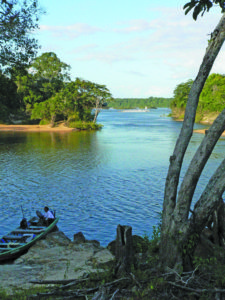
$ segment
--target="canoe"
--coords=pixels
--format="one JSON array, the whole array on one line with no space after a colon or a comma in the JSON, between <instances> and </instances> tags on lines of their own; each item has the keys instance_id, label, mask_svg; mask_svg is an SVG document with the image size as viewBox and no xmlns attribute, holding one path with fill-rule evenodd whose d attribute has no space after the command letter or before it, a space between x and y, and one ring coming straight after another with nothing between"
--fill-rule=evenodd
<instances>
[{"instance_id":1,"label":"canoe","mask_svg":"<svg viewBox=\"0 0 225 300\"><path fill-rule=\"evenodd\" d=\"M47 224L41 219L35 216L31 218L28 222L24 219L20 222L20 226L13 230L9 233L1 238L0 243L0 263L16 259L23 254L27 252L28 249L32 246L39 240L45 238L47 234L53 231L57 230L56 224L60 218L55 218L51 224Z\"/></svg>"}]
</instances>

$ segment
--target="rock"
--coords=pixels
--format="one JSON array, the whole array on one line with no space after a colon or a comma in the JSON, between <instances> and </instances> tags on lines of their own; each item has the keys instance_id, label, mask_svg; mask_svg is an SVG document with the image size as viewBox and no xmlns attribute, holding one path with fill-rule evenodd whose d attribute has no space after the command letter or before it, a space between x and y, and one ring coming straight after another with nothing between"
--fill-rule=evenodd
<instances>
[{"instance_id":1,"label":"rock","mask_svg":"<svg viewBox=\"0 0 225 300\"><path fill-rule=\"evenodd\" d=\"M100 242L96 240L86 240L86 244L87 243L93 244L92 245L97 247L101 247L100 244Z\"/></svg>"},{"instance_id":2,"label":"rock","mask_svg":"<svg viewBox=\"0 0 225 300\"><path fill-rule=\"evenodd\" d=\"M86 243L94 245L92 246L100 247L100 242L96 240L86 240L86 239L82 232L77 232L79 233L74 234L74 238L73 243L76 244L81 244Z\"/></svg>"},{"instance_id":3,"label":"rock","mask_svg":"<svg viewBox=\"0 0 225 300\"><path fill-rule=\"evenodd\" d=\"M76 244L85 243L86 240L82 232L77 232L79 233L74 234L74 238L73 242Z\"/></svg>"},{"instance_id":4,"label":"rock","mask_svg":"<svg viewBox=\"0 0 225 300\"><path fill-rule=\"evenodd\" d=\"M59 231L55 232L48 234L46 238L46 242L49 242L49 244L55 246L55 245L66 246L70 244L71 242L71 241L62 231Z\"/></svg>"},{"instance_id":5,"label":"rock","mask_svg":"<svg viewBox=\"0 0 225 300\"><path fill-rule=\"evenodd\" d=\"M26 289L34 286L28 282L32 280L51 280L72 279L81 278L85 273L98 272L104 271L104 270L109 264L113 263L114 257L110 252L110 251L100 246L100 243L96 241L86 241L83 243L74 243L60 231L49 234L44 240L38 241L34 246L30 248L28 252L16 260L14 264L6 265L0 265L0 287L9 291L20 289Z\"/></svg>"},{"instance_id":6,"label":"rock","mask_svg":"<svg viewBox=\"0 0 225 300\"><path fill-rule=\"evenodd\" d=\"M92 259L95 260L98 267L102 267L104 264L104 266L108 265L107 266L111 265L111 263L113 263L115 259L115 258L110 252L108 249L104 249L103 247L103 249L99 251L93 255Z\"/></svg>"},{"instance_id":7,"label":"rock","mask_svg":"<svg viewBox=\"0 0 225 300\"><path fill-rule=\"evenodd\" d=\"M107 248L115 257L116 253L116 241L115 240L111 241L107 246Z\"/></svg>"}]
</instances>

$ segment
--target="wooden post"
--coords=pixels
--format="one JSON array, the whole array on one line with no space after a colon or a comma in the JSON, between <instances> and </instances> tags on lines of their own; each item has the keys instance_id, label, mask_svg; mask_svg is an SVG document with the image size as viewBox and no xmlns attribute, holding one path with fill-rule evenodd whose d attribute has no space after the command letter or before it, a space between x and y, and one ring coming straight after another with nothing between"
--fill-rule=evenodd
<instances>
[{"instance_id":1,"label":"wooden post","mask_svg":"<svg viewBox=\"0 0 225 300\"><path fill-rule=\"evenodd\" d=\"M131 272L131 267L133 263L133 250L132 231L132 227L130 226L126 226L118 225L117 227L116 248L116 260L115 275L118 277Z\"/></svg>"}]
</instances>

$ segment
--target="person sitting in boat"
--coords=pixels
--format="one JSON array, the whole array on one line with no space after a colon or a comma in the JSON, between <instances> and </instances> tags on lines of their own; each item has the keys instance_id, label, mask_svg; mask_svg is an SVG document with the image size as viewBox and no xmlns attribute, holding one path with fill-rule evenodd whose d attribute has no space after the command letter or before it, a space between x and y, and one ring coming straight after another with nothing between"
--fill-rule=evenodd
<instances>
[{"instance_id":1,"label":"person sitting in boat","mask_svg":"<svg viewBox=\"0 0 225 300\"><path fill-rule=\"evenodd\" d=\"M46 205L44 208L45 214L44 212L44 217L47 224L49 225L53 222L55 218L53 214Z\"/></svg>"}]
</instances>

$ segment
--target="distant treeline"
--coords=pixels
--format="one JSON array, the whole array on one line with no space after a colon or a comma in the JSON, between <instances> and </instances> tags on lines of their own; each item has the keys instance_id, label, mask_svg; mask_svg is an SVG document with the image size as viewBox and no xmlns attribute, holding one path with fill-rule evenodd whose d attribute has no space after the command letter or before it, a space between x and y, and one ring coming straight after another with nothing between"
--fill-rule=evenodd
<instances>
[{"instance_id":1,"label":"distant treeline","mask_svg":"<svg viewBox=\"0 0 225 300\"><path fill-rule=\"evenodd\" d=\"M170 107L170 104L172 100L172 98L152 97L148 97L150 98L115 98L110 101L107 105L108 108L123 109L127 109L140 108L144 108L147 106L148 108L155 107Z\"/></svg>"}]
</instances>

